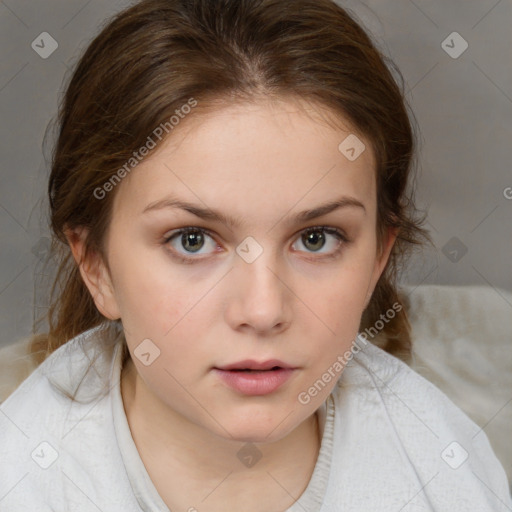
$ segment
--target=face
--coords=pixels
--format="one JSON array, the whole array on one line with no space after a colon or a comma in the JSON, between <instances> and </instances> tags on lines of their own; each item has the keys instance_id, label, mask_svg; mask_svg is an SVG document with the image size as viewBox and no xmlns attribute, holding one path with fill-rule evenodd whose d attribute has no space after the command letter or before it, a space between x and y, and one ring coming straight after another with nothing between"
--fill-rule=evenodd
<instances>
[{"instance_id":1,"label":"face","mask_svg":"<svg viewBox=\"0 0 512 512\"><path fill-rule=\"evenodd\" d=\"M331 391L336 378L306 404L298 399L348 350L357 334L361 316L385 264L394 239L390 237L382 255L377 254L375 161L368 141L357 135L367 148L354 160L349 160L337 147L353 131L347 122L344 129L330 127L311 110L308 115L296 102L232 105L187 121L187 129L162 142L157 152L146 158L118 185L106 245L109 268L96 283L87 282L99 308L106 316L122 319L129 350L139 377L160 407L161 413L207 430L224 438L257 442L280 440L313 414ZM247 360L282 369L243 372L224 369L231 364L240 369L252 366Z\"/></svg>"}]
</instances>

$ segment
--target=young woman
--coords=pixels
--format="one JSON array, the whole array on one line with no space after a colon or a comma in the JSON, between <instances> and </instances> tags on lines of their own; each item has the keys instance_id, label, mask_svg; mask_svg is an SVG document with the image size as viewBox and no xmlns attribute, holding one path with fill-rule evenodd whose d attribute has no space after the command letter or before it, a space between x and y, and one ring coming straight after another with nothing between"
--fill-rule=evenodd
<instances>
[{"instance_id":1,"label":"young woman","mask_svg":"<svg viewBox=\"0 0 512 512\"><path fill-rule=\"evenodd\" d=\"M62 102L49 186L51 225L61 262L54 289L55 301L49 315L50 333L34 339L34 356L45 360L0 407L0 509L8 511L244 511L248 512L317 511L511 510L505 474L484 433L443 394L405 365L411 343L407 318L396 287L396 275L410 248L429 237L416 214L409 184L414 158L414 137L404 97L385 60L359 25L340 7L329 0L144 0L117 15L90 44L73 73Z\"/></svg>"}]
</instances>

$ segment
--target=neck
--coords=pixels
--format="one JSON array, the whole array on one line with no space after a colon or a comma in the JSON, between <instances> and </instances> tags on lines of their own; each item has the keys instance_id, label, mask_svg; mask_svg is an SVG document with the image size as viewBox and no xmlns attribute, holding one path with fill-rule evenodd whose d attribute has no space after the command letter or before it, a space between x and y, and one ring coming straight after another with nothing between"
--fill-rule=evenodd
<instances>
[{"instance_id":1,"label":"neck","mask_svg":"<svg viewBox=\"0 0 512 512\"><path fill-rule=\"evenodd\" d=\"M204 489L213 488L220 482L220 476L229 475L229 485L223 484L223 490L229 494L230 487L235 492L240 492L242 481L244 494L251 494L251 487L259 501L263 495L268 495L269 473L281 486L280 493L284 492L282 488L295 491L290 493L297 498L306 488L317 460L321 439L317 414L313 414L282 439L269 443L256 443L262 458L252 467L238 462L237 453L247 442L221 437L197 424L191 422L162 403L148 388L138 374L132 360L128 359L122 373L121 390L126 415L134 441L146 468L159 493L163 497L171 479L175 486L174 492L186 488L187 495L194 492L189 482L196 482L200 496L204 495ZM181 479L182 485L176 485Z\"/></svg>"}]
</instances>

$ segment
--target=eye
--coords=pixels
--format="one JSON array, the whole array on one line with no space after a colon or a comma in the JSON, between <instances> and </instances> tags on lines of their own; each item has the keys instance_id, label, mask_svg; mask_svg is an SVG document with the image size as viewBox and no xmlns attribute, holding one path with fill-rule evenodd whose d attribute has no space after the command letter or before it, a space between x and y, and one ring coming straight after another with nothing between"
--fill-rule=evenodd
<instances>
[{"instance_id":1,"label":"eye","mask_svg":"<svg viewBox=\"0 0 512 512\"><path fill-rule=\"evenodd\" d=\"M188 227L170 233L164 240L165 245L169 244L172 248L170 252L173 257L184 263L194 263L207 258L200 258L190 255L206 255L214 252L218 245L208 231L202 228L196 227ZM348 238L339 229L323 226L317 226L303 231L299 239L295 243L300 242L306 248L306 252L313 253L319 253L325 258L335 257L341 250L343 246L349 242ZM319 252L326 246L332 248L324 252ZM206 246L208 247L208 242L211 250L200 251Z\"/></svg>"},{"instance_id":2,"label":"eye","mask_svg":"<svg viewBox=\"0 0 512 512\"><path fill-rule=\"evenodd\" d=\"M172 245L174 254L178 259L189 262L192 259L186 257L186 255L197 254L207 254L208 251L201 253L200 251L205 245L208 246L207 242L209 238L209 242L210 248L214 249L218 246L216 243L206 230L196 227L187 227L187 228L176 231L166 237L164 243ZM184 248L184 252L180 251Z\"/></svg>"},{"instance_id":3,"label":"eye","mask_svg":"<svg viewBox=\"0 0 512 512\"><path fill-rule=\"evenodd\" d=\"M334 257L339 253L343 245L350 242L341 230L323 226L317 226L303 231L301 236L298 240L306 249L307 252L319 253L324 255L327 257ZM324 252L319 252L326 246L329 248Z\"/></svg>"}]
</instances>

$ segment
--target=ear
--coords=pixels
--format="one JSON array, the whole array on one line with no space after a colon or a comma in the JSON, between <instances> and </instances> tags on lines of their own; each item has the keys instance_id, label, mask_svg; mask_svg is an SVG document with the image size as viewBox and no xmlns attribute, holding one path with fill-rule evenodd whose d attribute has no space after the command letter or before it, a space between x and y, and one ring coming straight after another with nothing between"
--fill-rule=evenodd
<instances>
[{"instance_id":1,"label":"ear","mask_svg":"<svg viewBox=\"0 0 512 512\"><path fill-rule=\"evenodd\" d=\"M84 226L73 230L65 230L67 240L73 255L73 257L79 268L81 276L92 297L97 308L102 315L109 319L114 320L120 318L119 308L115 297L113 284L110 275L100 254L93 252L86 256L84 251L85 247L85 241L88 235L88 231Z\"/></svg>"},{"instance_id":2,"label":"ear","mask_svg":"<svg viewBox=\"0 0 512 512\"><path fill-rule=\"evenodd\" d=\"M368 305L378 281L387 264L391 252L399 232L399 228L389 227L383 239L380 254L377 254L371 279L369 286L364 308L365 310Z\"/></svg>"}]
</instances>

